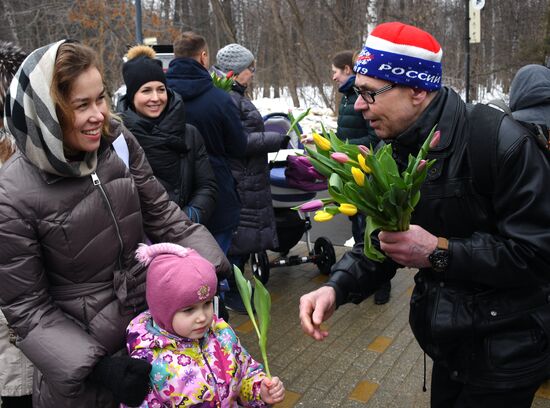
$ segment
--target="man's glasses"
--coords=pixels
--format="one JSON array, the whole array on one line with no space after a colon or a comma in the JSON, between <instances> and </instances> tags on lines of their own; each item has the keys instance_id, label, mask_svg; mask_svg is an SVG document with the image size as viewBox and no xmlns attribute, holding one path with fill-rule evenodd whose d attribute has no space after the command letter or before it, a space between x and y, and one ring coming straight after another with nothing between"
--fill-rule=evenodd
<instances>
[{"instance_id":1,"label":"man's glasses","mask_svg":"<svg viewBox=\"0 0 550 408\"><path fill-rule=\"evenodd\" d=\"M375 91L370 91L362 90L359 88L355 86L353 86L353 90L357 95L362 97L364 101L370 104L371 104L375 102L375 96L379 95L396 87L397 85L392 83L384 86L381 88Z\"/></svg>"},{"instance_id":2,"label":"man's glasses","mask_svg":"<svg viewBox=\"0 0 550 408\"><path fill-rule=\"evenodd\" d=\"M256 69L256 67L254 66L249 66L248 69L251 73L255 73Z\"/></svg>"}]
</instances>

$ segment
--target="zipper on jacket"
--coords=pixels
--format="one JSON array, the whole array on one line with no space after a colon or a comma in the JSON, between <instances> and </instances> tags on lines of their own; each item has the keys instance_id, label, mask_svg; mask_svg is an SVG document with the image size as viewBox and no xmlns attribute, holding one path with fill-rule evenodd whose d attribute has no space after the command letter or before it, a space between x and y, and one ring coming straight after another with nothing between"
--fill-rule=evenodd
<instances>
[{"instance_id":1,"label":"zipper on jacket","mask_svg":"<svg viewBox=\"0 0 550 408\"><path fill-rule=\"evenodd\" d=\"M122 256L124 247L123 242L121 235L119 226L115 216L111 205L108 197L103 187L99 178L94 171L91 175L92 181L94 186L97 186L101 193L107 205L109 211L114 223L116 231L120 246L120 249L118 257L118 264L120 271L122 268Z\"/></svg>"},{"instance_id":2,"label":"zipper on jacket","mask_svg":"<svg viewBox=\"0 0 550 408\"><path fill-rule=\"evenodd\" d=\"M221 407L221 402L219 394L218 389L216 378L216 376L213 371L210 365L207 357L205 352L203 348L204 343L208 342L203 339L199 339L199 348L206 365L210 371L214 390L215 393L214 398L216 405L216 407ZM209 334L208 337L210 336Z\"/></svg>"}]
</instances>

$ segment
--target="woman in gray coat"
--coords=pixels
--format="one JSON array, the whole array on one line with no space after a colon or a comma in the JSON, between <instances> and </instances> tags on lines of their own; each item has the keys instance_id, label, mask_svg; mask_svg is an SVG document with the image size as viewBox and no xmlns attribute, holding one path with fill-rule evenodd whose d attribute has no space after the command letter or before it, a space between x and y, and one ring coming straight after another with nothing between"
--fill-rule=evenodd
<instances>
[{"instance_id":1,"label":"woman in gray coat","mask_svg":"<svg viewBox=\"0 0 550 408\"><path fill-rule=\"evenodd\" d=\"M231 261L242 268L249 254L277 248L278 244L274 213L272 206L267 153L277 151L287 145L289 140L288 136L274 132L265 132L262 116L252 102L245 95L247 87L251 82L255 74L254 56L249 50L238 44L230 44L217 51L215 68L224 73L233 71L234 84L230 93L240 112L240 116L247 138L247 146L244 159L229 159L233 175L237 183L237 189L241 203L240 220L237 231L234 235L228 254ZM232 295L231 290L226 302L228 308L241 312L245 309L239 303L240 297ZM230 280L230 290L234 287Z\"/></svg>"},{"instance_id":2,"label":"woman in gray coat","mask_svg":"<svg viewBox=\"0 0 550 408\"><path fill-rule=\"evenodd\" d=\"M228 272L229 265L213 238L202 225L192 223L169 197L155 177L137 141L119 122L111 118L97 56L90 48L75 42L63 40L35 50L25 61L10 86L6 106L6 126L15 139L18 150L0 169L0 272L0 306L16 335L16 343L36 367L32 403L36 407L116 407L120 401L130 406L139 406L148 389L150 364L132 359L124 353L125 330L130 320L144 308L145 271L134 258L136 248L146 235L152 242L169 241L195 249L214 264L219 275ZM128 167L114 152L111 142L122 134L130 151Z\"/></svg>"}]
</instances>

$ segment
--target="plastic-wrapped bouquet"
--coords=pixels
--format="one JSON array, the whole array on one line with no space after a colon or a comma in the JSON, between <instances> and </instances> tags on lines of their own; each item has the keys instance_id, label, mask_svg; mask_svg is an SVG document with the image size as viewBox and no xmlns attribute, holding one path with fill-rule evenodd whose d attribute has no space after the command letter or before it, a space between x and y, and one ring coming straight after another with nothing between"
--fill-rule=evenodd
<instances>
[{"instance_id":1,"label":"plastic-wrapped bouquet","mask_svg":"<svg viewBox=\"0 0 550 408\"><path fill-rule=\"evenodd\" d=\"M316 211L314 221L328 221L336 214L341 213L349 216L354 215L359 211L366 215L366 226L364 244L364 253L370 259L380 262L386 257L372 245L371 238L372 231L379 229L390 231L403 231L408 230L412 213L420 198L420 188L435 160L426 160L428 150L436 146L439 141L439 131L435 131L437 124L429 134L416 157L409 155L407 168L400 172L392 154L392 148L389 143L375 152L365 146L351 144L341 141L332 131L326 132L323 126L322 134L313 133L316 150L306 147L308 157L315 169L329 179L328 187L330 198L308 202L295 208L302 211Z\"/></svg>"},{"instance_id":2,"label":"plastic-wrapped bouquet","mask_svg":"<svg viewBox=\"0 0 550 408\"><path fill-rule=\"evenodd\" d=\"M230 91L234 82L233 75L234 77L234 73L233 71L229 71L225 76L218 76L216 72L212 71L211 74L212 79L214 86L215 86L228 92Z\"/></svg>"}]
</instances>

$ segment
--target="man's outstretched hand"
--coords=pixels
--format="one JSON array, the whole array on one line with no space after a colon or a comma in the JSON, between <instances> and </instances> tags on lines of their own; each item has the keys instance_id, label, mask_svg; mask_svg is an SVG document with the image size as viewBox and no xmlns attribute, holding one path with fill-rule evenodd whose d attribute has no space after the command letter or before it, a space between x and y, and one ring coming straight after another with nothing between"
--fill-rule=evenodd
<instances>
[{"instance_id":1,"label":"man's outstretched hand","mask_svg":"<svg viewBox=\"0 0 550 408\"><path fill-rule=\"evenodd\" d=\"M300 298L300 311L299 315L303 331L310 336L317 340L322 340L328 336L328 331L320 329L321 323L331 317L335 310L336 306L336 294L333 288L325 286L304 295Z\"/></svg>"}]
</instances>

